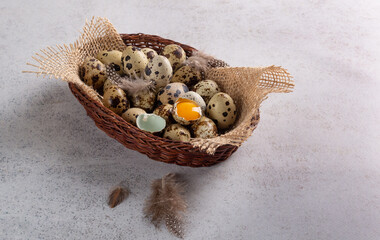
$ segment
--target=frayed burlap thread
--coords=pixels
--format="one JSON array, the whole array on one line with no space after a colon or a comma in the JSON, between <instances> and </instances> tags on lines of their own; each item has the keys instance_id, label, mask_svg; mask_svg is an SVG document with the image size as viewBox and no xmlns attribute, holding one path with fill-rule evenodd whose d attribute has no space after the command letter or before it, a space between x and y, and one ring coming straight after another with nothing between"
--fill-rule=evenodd
<instances>
[{"instance_id":1,"label":"frayed burlap thread","mask_svg":"<svg viewBox=\"0 0 380 240\"><path fill-rule=\"evenodd\" d=\"M217 82L223 91L227 93L236 101L238 116L233 128L227 133L211 139L191 139L190 144L194 147L198 148L212 156L218 148L223 145L228 145L239 146L250 136L257 125L259 120L259 106L269 93L276 92L283 93L290 92L295 85L289 73L283 68L274 66L266 67L247 68L237 67L228 67L223 61L217 60L209 62L211 68L206 73L207 79L211 79ZM28 73L57 78L76 85L81 90L92 100L101 104L101 96L92 88L83 83L79 76L79 70L86 57L95 57L99 51L103 50L114 49L122 51L126 46L123 39L107 18L94 17L89 22L87 21L78 40L68 46L66 45L59 45L41 50L41 53L37 53L33 58L38 64L26 63L39 70L33 71L23 71ZM127 45L135 45L141 47L150 47L158 51L171 41L165 40L153 35L135 34L136 39L127 43ZM213 164L215 162L205 163L197 162L196 166ZM175 163L182 165L187 165L187 163L179 160ZM187 57L191 55L192 51L186 50ZM181 45L184 47L194 49L186 45ZM126 137L134 138L132 136L123 136ZM113 134L108 134L112 136L116 138ZM120 129L116 125L115 128Z\"/></svg>"},{"instance_id":2,"label":"frayed burlap thread","mask_svg":"<svg viewBox=\"0 0 380 240\"><path fill-rule=\"evenodd\" d=\"M86 57L95 57L99 51L109 49L114 49L122 51L126 46L114 27L107 18L93 17L90 21L86 21L85 25L79 39L72 44L68 45L56 45L56 47L49 47L41 50L41 53L37 53L32 57L38 64L28 63L26 64L39 69L36 71L22 71L25 73L34 73L38 76L61 79L67 82L76 84L78 86L92 99L96 101L100 101L100 96L93 88L88 86L81 81L79 74L79 69Z\"/></svg>"}]
</instances>

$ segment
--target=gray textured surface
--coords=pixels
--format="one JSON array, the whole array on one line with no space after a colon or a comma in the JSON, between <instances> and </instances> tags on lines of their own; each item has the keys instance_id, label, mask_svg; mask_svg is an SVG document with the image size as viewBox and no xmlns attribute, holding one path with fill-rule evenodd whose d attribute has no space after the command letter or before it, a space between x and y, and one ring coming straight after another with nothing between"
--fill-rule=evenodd
<instances>
[{"instance_id":1,"label":"gray textured surface","mask_svg":"<svg viewBox=\"0 0 380 240\"><path fill-rule=\"evenodd\" d=\"M142 215L143 200L148 196L150 181L172 171L182 173L188 182L187 198L189 205L185 239L380 239L380 166L379 157L380 129L379 58L380 54L379 1L373 1L257 1L253 4L249 0L238 2L227 1L155 2L141 1L137 3L96 1L90 5L84 1L2 1L0 11L1 88L0 93L0 239L171 239L165 228L156 231ZM261 122L251 138L226 162L211 168L195 169L174 166L152 161L143 155L125 148L97 128L73 96L64 82L44 79L20 73L34 52L49 45L74 42L86 19L94 15L108 17L120 32L130 33L141 32L156 34L191 45L228 62L234 66L264 66L273 64L285 66L295 76L296 88L293 94L273 94L261 107ZM121 180L127 180L132 193L126 201L115 209L109 209L105 201L110 188Z\"/></svg>"}]
</instances>

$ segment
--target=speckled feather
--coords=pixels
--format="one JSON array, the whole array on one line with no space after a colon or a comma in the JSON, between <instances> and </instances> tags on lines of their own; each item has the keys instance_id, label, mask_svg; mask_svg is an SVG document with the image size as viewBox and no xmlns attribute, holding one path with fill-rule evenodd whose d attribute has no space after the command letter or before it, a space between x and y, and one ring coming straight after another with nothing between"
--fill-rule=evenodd
<instances>
[{"instance_id":1,"label":"speckled feather","mask_svg":"<svg viewBox=\"0 0 380 240\"><path fill-rule=\"evenodd\" d=\"M116 72L111 63L111 65L106 66L106 74L111 83L116 85L122 89L126 91L131 95L142 91L145 91L153 89L154 85L153 81L148 81L135 75L133 79L127 76L121 76Z\"/></svg>"},{"instance_id":2,"label":"speckled feather","mask_svg":"<svg viewBox=\"0 0 380 240\"><path fill-rule=\"evenodd\" d=\"M229 65L220 60L216 60L215 58L200 51L192 51L192 56L187 59L184 64L184 65L188 65L200 71L206 72L208 68L213 67L224 67Z\"/></svg>"},{"instance_id":3,"label":"speckled feather","mask_svg":"<svg viewBox=\"0 0 380 240\"><path fill-rule=\"evenodd\" d=\"M164 222L168 230L174 235L179 238L183 238L183 234L182 225L183 227L182 216L183 212L186 210L187 206L185 201L182 195L184 191L184 187L182 183L179 182L176 175L170 172L161 179L156 179L152 184L152 193L146 201L144 211L145 214L156 227L159 227L162 222Z\"/></svg>"}]
</instances>

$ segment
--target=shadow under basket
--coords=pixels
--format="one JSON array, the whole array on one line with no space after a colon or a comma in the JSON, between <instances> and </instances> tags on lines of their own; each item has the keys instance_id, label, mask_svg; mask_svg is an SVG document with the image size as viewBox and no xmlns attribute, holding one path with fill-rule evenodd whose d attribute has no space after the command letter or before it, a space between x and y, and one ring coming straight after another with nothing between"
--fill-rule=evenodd
<instances>
[{"instance_id":1,"label":"shadow under basket","mask_svg":"<svg viewBox=\"0 0 380 240\"><path fill-rule=\"evenodd\" d=\"M233 145L227 144L219 146L213 155L208 154L197 147L193 147L190 143L169 140L141 130L129 123L119 116L104 106L100 103L93 100L82 90L75 84L69 82L69 87L74 95L87 111L87 115L93 119L97 127L105 132L109 136L115 139L128 148L147 155L151 159L167 163L172 163L183 166L200 167L210 166L224 161L236 151L238 147ZM162 38L158 36L142 34L139 34L121 34L122 39L127 46L132 45L143 48L148 47L160 52L166 45L175 43L181 46L189 57L195 49L186 45L167 39ZM259 121L259 114L257 114L253 122L257 125Z\"/></svg>"}]
</instances>

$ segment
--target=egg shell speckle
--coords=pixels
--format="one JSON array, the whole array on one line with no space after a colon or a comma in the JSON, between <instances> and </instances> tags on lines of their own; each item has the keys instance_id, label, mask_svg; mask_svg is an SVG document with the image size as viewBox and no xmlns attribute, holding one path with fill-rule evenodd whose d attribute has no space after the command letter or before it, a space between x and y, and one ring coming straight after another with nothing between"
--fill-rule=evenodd
<instances>
[{"instance_id":1,"label":"egg shell speckle","mask_svg":"<svg viewBox=\"0 0 380 240\"><path fill-rule=\"evenodd\" d=\"M187 99L191 100L198 104L201 108L203 112L206 110L206 104L202 97L197 93L193 91L189 91L189 92L184 93L180 95L180 98Z\"/></svg>"},{"instance_id":2,"label":"egg shell speckle","mask_svg":"<svg viewBox=\"0 0 380 240\"><path fill-rule=\"evenodd\" d=\"M189 66L182 66L182 67L175 71L175 72L171 80L169 81L174 82L180 82L185 84L189 86L191 86L199 82L202 78L201 72Z\"/></svg>"},{"instance_id":3,"label":"egg shell speckle","mask_svg":"<svg viewBox=\"0 0 380 240\"><path fill-rule=\"evenodd\" d=\"M151 59L147 65L143 74L145 79L149 80L153 80L155 84L155 86L157 90L164 87L168 84L169 84L170 79L172 76L172 69L171 65L169 61L166 57L158 55Z\"/></svg>"},{"instance_id":4,"label":"egg shell speckle","mask_svg":"<svg viewBox=\"0 0 380 240\"><path fill-rule=\"evenodd\" d=\"M166 105L161 105L156 108L153 112L155 114L164 118L167 124L168 125L174 121L172 118L172 115L173 105L169 104L164 104Z\"/></svg>"},{"instance_id":5,"label":"egg shell speckle","mask_svg":"<svg viewBox=\"0 0 380 240\"><path fill-rule=\"evenodd\" d=\"M170 83L158 92L157 99L157 101L158 105L167 104L174 104L177 99L178 99L180 95L189 91L188 87L185 84L181 83Z\"/></svg>"},{"instance_id":6,"label":"egg shell speckle","mask_svg":"<svg viewBox=\"0 0 380 240\"><path fill-rule=\"evenodd\" d=\"M218 130L216 124L210 119L204 116L202 116L200 120L195 123L191 126L192 131L195 138L202 138L204 139L216 137L218 134Z\"/></svg>"},{"instance_id":7,"label":"egg shell speckle","mask_svg":"<svg viewBox=\"0 0 380 240\"><path fill-rule=\"evenodd\" d=\"M236 111L236 106L233 100L228 94L220 92L214 95L209 102L207 106L206 113L207 111L207 116L214 121L217 125L218 129L223 130L225 130L231 127L235 121L237 112Z\"/></svg>"},{"instance_id":8,"label":"egg shell speckle","mask_svg":"<svg viewBox=\"0 0 380 240\"><path fill-rule=\"evenodd\" d=\"M142 114L146 113L146 111L140 108L131 108L122 114L122 118L128 122L136 126L136 120L139 115Z\"/></svg>"},{"instance_id":9,"label":"egg shell speckle","mask_svg":"<svg viewBox=\"0 0 380 240\"><path fill-rule=\"evenodd\" d=\"M105 106L117 114L120 115L126 111L130 106L130 104L124 91L120 88L114 85L109 87L107 91L105 92L103 97L102 102Z\"/></svg>"},{"instance_id":10,"label":"egg shell speckle","mask_svg":"<svg viewBox=\"0 0 380 240\"><path fill-rule=\"evenodd\" d=\"M124 73L125 73L130 76L134 77L135 73L137 77L141 77L143 72L145 68L148 63L148 59L144 53L142 52L140 48L133 46L129 46L123 51L122 56L122 61Z\"/></svg>"},{"instance_id":11,"label":"egg shell speckle","mask_svg":"<svg viewBox=\"0 0 380 240\"><path fill-rule=\"evenodd\" d=\"M142 91L131 95L130 97L132 104L133 107L136 107L141 108L148 112L150 112L153 108L155 104L156 100L156 96L155 92L151 91Z\"/></svg>"},{"instance_id":12,"label":"egg shell speckle","mask_svg":"<svg viewBox=\"0 0 380 240\"><path fill-rule=\"evenodd\" d=\"M103 92L106 92L109 87L113 85L109 79L105 80L103 87Z\"/></svg>"},{"instance_id":13,"label":"egg shell speckle","mask_svg":"<svg viewBox=\"0 0 380 240\"><path fill-rule=\"evenodd\" d=\"M97 59L89 57L85 59L84 63L80 71L84 82L89 86L93 86L94 89L98 89L102 87L107 77L106 76L106 69L103 63L101 62Z\"/></svg>"},{"instance_id":14,"label":"egg shell speckle","mask_svg":"<svg viewBox=\"0 0 380 240\"><path fill-rule=\"evenodd\" d=\"M98 58L103 64L108 65L113 64L113 67L115 71L119 74L123 74L123 67L121 57L122 59L122 52L121 52L117 50L103 50L105 51L100 51L97 56L97 60Z\"/></svg>"},{"instance_id":15,"label":"egg shell speckle","mask_svg":"<svg viewBox=\"0 0 380 240\"><path fill-rule=\"evenodd\" d=\"M171 140L176 141L189 142L191 138L191 135L189 130L179 124L172 124L168 126L167 126L164 132L163 137Z\"/></svg>"},{"instance_id":16,"label":"egg shell speckle","mask_svg":"<svg viewBox=\"0 0 380 240\"><path fill-rule=\"evenodd\" d=\"M150 48L142 48L141 51L147 56L148 60L152 59L156 56L158 55L156 51Z\"/></svg>"},{"instance_id":17,"label":"egg shell speckle","mask_svg":"<svg viewBox=\"0 0 380 240\"><path fill-rule=\"evenodd\" d=\"M200 95L204 100L206 104L210 101L210 100L216 93L220 92L220 89L218 85L215 81L211 80L205 80L197 83L192 89L192 90Z\"/></svg>"},{"instance_id":18,"label":"egg shell speckle","mask_svg":"<svg viewBox=\"0 0 380 240\"><path fill-rule=\"evenodd\" d=\"M186 58L186 54L184 50L178 45L174 44L170 44L170 45L165 46L162 52L161 51L161 55L165 56L169 60L171 64L173 69L176 69L176 65L180 65L185 62Z\"/></svg>"}]
</instances>

